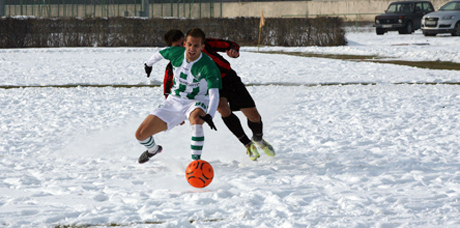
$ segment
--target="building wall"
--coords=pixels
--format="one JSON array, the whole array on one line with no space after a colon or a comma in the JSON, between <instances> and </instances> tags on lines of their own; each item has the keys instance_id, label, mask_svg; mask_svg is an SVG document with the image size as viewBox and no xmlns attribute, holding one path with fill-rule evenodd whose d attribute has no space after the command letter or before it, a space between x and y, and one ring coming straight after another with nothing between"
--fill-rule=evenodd
<instances>
[{"instance_id":1,"label":"building wall","mask_svg":"<svg viewBox=\"0 0 460 228\"><path fill-rule=\"evenodd\" d=\"M199 18L220 17L228 18L231 17L260 17L262 10L266 18L275 17L315 17L320 15L329 16L338 16L343 18L348 21L373 21L375 16L384 12L384 11L393 0L341 0L337 1L303 1L257 2L233 2L229 3L215 2L213 4L207 3L195 3L191 4L187 3L176 3L150 4L148 8L148 15L143 10L142 5L125 5L121 4L107 5L30 5L16 6L5 5L4 16L15 16L22 15L44 17L98 17L131 16L168 17ZM434 0L432 2L436 10L450 0Z\"/></svg>"}]
</instances>

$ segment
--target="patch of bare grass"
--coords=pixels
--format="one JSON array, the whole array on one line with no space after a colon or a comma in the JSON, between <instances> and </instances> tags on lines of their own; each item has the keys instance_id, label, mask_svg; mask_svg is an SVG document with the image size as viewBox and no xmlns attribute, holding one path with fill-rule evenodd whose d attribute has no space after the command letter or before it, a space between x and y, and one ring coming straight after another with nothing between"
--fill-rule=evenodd
<instances>
[{"instance_id":1,"label":"patch of bare grass","mask_svg":"<svg viewBox=\"0 0 460 228\"><path fill-rule=\"evenodd\" d=\"M444 70L460 70L460 63L449 62L443 61L413 61L397 60L393 60L377 56L371 55L352 55L322 54L314 53L292 52L288 52L275 51L271 52L262 52L269 54L281 54L297 56L305 57L309 57L324 58L346 60L359 61L374 62L379 63L400 65L416 67L425 69Z\"/></svg>"}]
</instances>

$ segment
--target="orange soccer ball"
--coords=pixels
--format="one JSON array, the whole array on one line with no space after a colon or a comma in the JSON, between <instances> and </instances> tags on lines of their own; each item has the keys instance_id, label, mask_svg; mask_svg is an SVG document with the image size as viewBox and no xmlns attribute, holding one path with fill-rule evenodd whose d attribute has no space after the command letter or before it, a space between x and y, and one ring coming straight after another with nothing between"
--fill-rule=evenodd
<instances>
[{"instance_id":1,"label":"orange soccer ball","mask_svg":"<svg viewBox=\"0 0 460 228\"><path fill-rule=\"evenodd\" d=\"M209 185L212 181L214 176L214 172L212 166L207 162L203 160L196 160L194 161L193 161L187 166L185 174L187 180L190 185L196 188L203 188Z\"/></svg>"}]
</instances>

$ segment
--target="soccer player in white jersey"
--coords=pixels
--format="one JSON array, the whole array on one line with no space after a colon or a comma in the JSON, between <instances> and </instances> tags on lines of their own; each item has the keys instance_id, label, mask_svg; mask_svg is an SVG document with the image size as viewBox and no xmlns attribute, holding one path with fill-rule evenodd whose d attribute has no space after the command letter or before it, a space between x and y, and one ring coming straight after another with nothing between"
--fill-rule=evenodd
<instances>
[{"instance_id":1,"label":"soccer player in white jersey","mask_svg":"<svg viewBox=\"0 0 460 228\"><path fill-rule=\"evenodd\" d=\"M188 119L192 128L191 145L191 151L192 159L196 160L201 158L202 150L204 143L204 138L203 125L205 121L213 130L217 130L212 120L216 112L219 102L219 91L222 87L219 70L211 58L202 52L205 40L205 34L201 29L195 28L186 33L185 48L174 46L166 48L156 53L146 62L146 66L150 67L157 62L163 59L170 60L173 66L174 79L171 93L161 106L147 116L136 132L135 136L139 142L148 149L140 155L139 163L146 163L153 156L162 151L162 147L155 142L153 135L163 131L167 131L180 124L186 119Z\"/></svg>"},{"instance_id":2,"label":"soccer player in white jersey","mask_svg":"<svg viewBox=\"0 0 460 228\"><path fill-rule=\"evenodd\" d=\"M240 46L235 42L228 40L212 38L207 37L205 43L203 52L211 57L218 67L220 71L222 80L222 88L219 92L220 100L217 110L221 115L224 122L227 127L246 148L246 152L251 160L255 161L260 157L259 153L255 145L259 146L267 155L271 157L275 156L275 150L268 142L263 139L263 128L262 119L256 107L255 102L237 74L231 67L229 62L217 52L226 52L229 57L234 58L239 57L239 52ZM165 43L169 46L182 46L184 35L180 30L172 29L167 32L164 36ZM171 86L173 83L173 68L170 62L166 68L163 87L165 97L169 96ZM241 111L247 118L248 125L253 134L252 141L246 134L238 117L232 112ZM145 66L145 71L148 77L149 77L153 67Z\"/></svg>"}]
</instances>

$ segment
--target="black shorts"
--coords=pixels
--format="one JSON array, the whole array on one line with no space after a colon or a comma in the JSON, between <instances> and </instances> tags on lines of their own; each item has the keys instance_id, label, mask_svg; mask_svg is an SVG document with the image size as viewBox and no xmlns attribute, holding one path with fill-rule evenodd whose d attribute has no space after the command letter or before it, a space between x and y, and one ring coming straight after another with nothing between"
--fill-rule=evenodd
<instances>
[{"instance_id":1,"label":"black shorts","mask_svg":"<svg viewBox=\"0 0 460 228\"><path fill-rule=\"evenodd\" d=\"M230 70L222 79L222 88L219 92L221 97L226 97L230 105L230 109L233 111L238 111L243 108L250 108L255 107L255 103L245 86L234 70Z\"/></svg>"}]
</instances>

